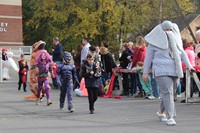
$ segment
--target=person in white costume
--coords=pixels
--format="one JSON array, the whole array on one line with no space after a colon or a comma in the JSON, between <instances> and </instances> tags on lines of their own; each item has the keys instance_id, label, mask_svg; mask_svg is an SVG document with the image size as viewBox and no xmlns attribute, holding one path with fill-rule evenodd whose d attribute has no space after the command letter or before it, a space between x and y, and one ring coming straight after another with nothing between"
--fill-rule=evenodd
<instances>
[{"instance_id":1,"label":"person in white costume","mask_svg":"<svg viewBox=\"0 0 200 133\"><path fill-rule=\"evenodd\" d=\"M9 68L12 67L15 71L16 72L18 73L19 70L15 62L12 58L13 54L13 52L9 51L5 48L3 48L2 51L2 78L3 80L7 80L10 79L9 72Z\"/></svg>"}]
</instances>

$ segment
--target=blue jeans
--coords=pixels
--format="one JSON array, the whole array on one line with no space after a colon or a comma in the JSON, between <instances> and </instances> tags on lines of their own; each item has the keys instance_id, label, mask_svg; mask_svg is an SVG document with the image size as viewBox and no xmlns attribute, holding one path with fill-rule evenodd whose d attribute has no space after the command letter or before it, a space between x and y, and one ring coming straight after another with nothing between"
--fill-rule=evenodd
<instances>
[{"instance_id":1,"label":"blue jeans","mask_svg":"<svg viewBox=\"0 0 200 133\"><path fill-rule=\"evenodd\" d=\"M130 94L133 94L131 95L136 94L137 91L136 78L134 73L133 73L130 75L131 77L130 81L131 79L131 85Z\"/></svg>"},{"instance_id":2,"label":"blue jeans","mask_svg":"<svg viewBox=\"0 0 200 133\"><path fill-rule=\"evenodd\" d=\"M152 74L149 74L149 75L151 78L152 92L153 96L158 98L159 96L159 88L156 82L155 77L154 79Z\"/></svg>"},{"instance_id":3,"label":"blue jeans","mask_svg":"<svg viewBox=\"0 0 200 133\"><path fill-rule=\"evenodd\" d=\"M136 79L136 85L138 86L140 94L141 93L143 92L143 89L139 78L139 74L138 73L135 75Z\"/></svg>"},{"instance_id":4,"label":"blue jeans","mask_svg":"<svg viewBox=\"0 0 200 133\"><path fill-rule=\"evenodd\" d=\"M144 92L143 91L143 89L139 79L139 75L137 73L133 73L132 75L131 73L131 87L130 92L132 95L137 93L137 86L138 88L140 93Z\"/></svg>"}]
</instances>

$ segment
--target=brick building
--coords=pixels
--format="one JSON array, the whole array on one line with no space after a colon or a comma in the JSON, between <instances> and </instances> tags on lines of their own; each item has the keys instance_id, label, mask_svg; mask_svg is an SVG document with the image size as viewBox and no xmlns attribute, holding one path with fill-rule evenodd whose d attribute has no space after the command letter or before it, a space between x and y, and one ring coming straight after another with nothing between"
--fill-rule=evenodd
<instances>
[{"instance_id":1,"label":"brick building","mask_svg":"<svg viewBox=\"0 0 200 133\"><path fill-rule=\"evenodd\" d=\"M0 46L18 46L23 45L22 22L22 4L21 0L0 0Z\"/></svg>"}]
</instances>

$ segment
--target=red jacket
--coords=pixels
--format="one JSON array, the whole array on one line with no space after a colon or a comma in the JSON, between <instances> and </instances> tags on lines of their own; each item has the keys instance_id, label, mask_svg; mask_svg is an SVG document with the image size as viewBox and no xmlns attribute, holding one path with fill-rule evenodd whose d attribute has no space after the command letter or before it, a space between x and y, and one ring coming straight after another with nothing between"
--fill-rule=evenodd
<instances>
[{"instance_id":1,"label":"red jacket","mask_svg":"<svg viewBox=\"0 0 200 133\"><path fill-rule=\"evenodd\" d=\"M133 66L134 67L136 67L138 62L144 62L146 55L146 47L144 43L141 47L135 47L134 51L133 60L132 58Z\"/></svg>"}]
</instances>

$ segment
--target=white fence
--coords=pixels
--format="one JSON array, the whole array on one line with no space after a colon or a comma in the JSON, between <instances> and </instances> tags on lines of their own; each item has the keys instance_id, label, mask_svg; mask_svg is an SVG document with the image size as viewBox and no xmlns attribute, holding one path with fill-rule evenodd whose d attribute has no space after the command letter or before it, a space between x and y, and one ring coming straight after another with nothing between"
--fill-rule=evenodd
<instances>
[{"instance_id":1,"label":"white fence","mask_svg":"<svg viewBox=\"0 0 200 133\"><path fill-rule=\"evenodd\" d=\"M32 46L0 46L0 49L5 48L6 48L13 52L14 55L22 55L20 54L30 55L32 52ZM1 53L2 51L3 50L0 51Z\"/></svg>"}]
</instances>

